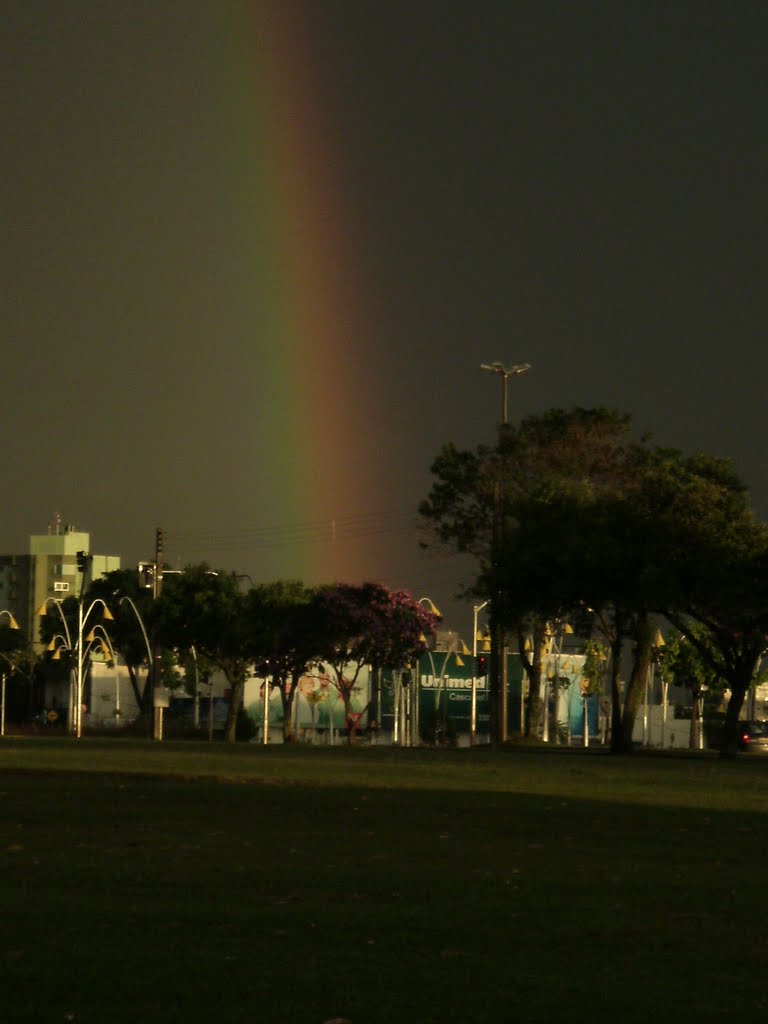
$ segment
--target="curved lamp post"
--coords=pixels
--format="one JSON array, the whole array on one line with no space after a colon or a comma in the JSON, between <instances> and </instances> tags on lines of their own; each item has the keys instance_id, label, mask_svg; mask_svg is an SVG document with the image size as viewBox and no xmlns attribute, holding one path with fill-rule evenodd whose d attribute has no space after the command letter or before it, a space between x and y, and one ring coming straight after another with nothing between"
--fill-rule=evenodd
<instances>
[{"instance_id":1,"label":"curved lamp post","mask_svg":"<svg viewBox=\"0 0 768 1024\"><path fill-rule=\"evenodd\" d=\"M442 705L442 718L444 726L447 719L447 667L452 656L457 667L464 667L462 656L470 656L472 652L460 637L450 639L444 655L441 671L438 678L432 651L428 651L433 677L437 679L435 690L435 732L437 737L437 715L441 705L441 695L445 696Z\"/></svg>"},{"instance_id":2,"label":"curved lamp post","mask_svg":"<svg viewBox=\"0 0 768 1024\"><path fill-rule=\"evenodd\" d=\"M4 671L1 676L0 695L0 737L5 737L5 716L6 694L6 674ZM20 628L13 614L9 610L5 609L0 612L0 616L8 616L8 627L13 630L19 630Z\"/></svg>"},{"instance_id":3,"label":"curved lamp post","mask_svg":"<svg viewBox=\"0 0 768 1024\"><path fill-rule=\"evenodd\" d=\"M410 716L406 716L409 720L403 724L408 726L408 734L405 738L405 745L412 746L418 746L420 731L420 674L417 659L416 668L412 682L412 689L408 692ZM417 604L425 606L439 622L443 620L443 614L430 597L423 596L417 600ZM423 636L423 641L426 647L427 639ZM431 653L427 647L427 652L431 657Z\"/></svg>"},{"instance_id":4,"label":"curved lamp post","mask_svg":"<svg viewBox=\"0 0 768 1024\"><path fill-rule=\"evenodd\" d=\"M84 646L84 630L89 618L96 608L101 606L103 619L110 621L115 620L106 604L101 598L94 599L85 610L82 592L78 604L78 619L77 640L76 645L72 645L70 631L62 607L62 602L59 598L47 597L36 613L38 617L46 617L48 603L54 604L57 608L64 627L67 641L67 649L76 653L76 705L71 723L77 738L81 738L82 730L83 664L87 652Z\"/></svg>"},{"instance_id":5,"label":"curved lamp post","mask_svg":"<svg viewBox=\"0 0 768 1024\"><path fill-rule=\"evenodd\" d=\"M101 624L97 622L85 638L86 643L85 654L87 654L95 648L97 653L112 663L115 673L115 727L119 724L119 719L121 715L120 702L120 683L119 668L117 662L117 657L109 637L105 629Z\"/></svg>"},{"instance_id":6,"label":"curved lamp post","mask_svg":"<svg viewBox=\"0 0 768 1024\"><path fill-rule=\"evenodd\" d=\"M146 629L142 618L133 600L128 595L124 595L119 598L118 606L125 602L129 604L135 615L141 631L145 644L147 652L147 657L148 673L151 669L152 663L152 652Z\"/></svg>"}]
</instances>

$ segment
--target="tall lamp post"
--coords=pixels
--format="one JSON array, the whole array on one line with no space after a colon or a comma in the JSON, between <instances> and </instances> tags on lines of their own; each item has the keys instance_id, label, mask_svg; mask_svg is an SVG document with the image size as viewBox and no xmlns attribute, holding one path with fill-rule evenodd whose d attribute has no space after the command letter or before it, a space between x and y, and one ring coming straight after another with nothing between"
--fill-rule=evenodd
<instances>
[{"instance_id":1,"label":"tall lamp post","mask_svg":"<svg viewBox=\"0 0 768 1024\"><path fill-rule=\"evenodd\" d=\"M506 742L508 731L506 638L502 619L503 595L496 582L491 599L491 663L490 684L491 712L491 743ZM527 363L515 364L509 367L498 361L491 363L482 363L480 369L500 376L502 380L502 419L499 428L499 441L509 424L508 411L508 383L511 378L527 372L532 366ZM491 544L491 560L494 573L499 572L503 537L503 512L500 482L498 479L494 485L493 512L493 532Z\"/></svg>"},{"instance_id":2,"label":"tall lamp post","mask_svg":"<svg viewBox=\"0 0 768 1024\"><path fill-rule=\"evenodd\" d=\"M501 376L502 380L502 426L508 425L508 383L510 378L524 373L531 369L531 364L525 363L515 364L508 368L498 361L488 364L481 364L481 369Z\"/></svg>"},{"instance_id":3,"label":"tall lamp post","mask_svg":"<svg viewBox=\"0 0 768 1024\"><path fill-rule=\"evenodd\" d=\"M1 679L0 696L0 737L5 737L5 718L6 696L6 674L3 670ZM20 628L13 614L9 610L5 609L0 612L0 616L4 615L8 617L8 627L13 630L19 630Z\"/></svg>"}]
</instances>

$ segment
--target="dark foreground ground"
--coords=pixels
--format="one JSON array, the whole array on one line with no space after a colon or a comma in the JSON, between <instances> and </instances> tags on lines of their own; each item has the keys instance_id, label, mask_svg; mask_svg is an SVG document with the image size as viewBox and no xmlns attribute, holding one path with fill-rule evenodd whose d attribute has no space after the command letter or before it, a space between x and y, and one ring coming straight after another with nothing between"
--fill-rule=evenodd
<instances>
[{"instance_id":1,"label":"dark foreground ground","mask_svg":"<svg viewBox=\"0 0 768 1024\"><path fill-rule=\"evenodd\" d=\"M639 756L625 759L579 751L438 751L259 748L129 742L0 740L0 1012L5 1022L289 1022L317 1024L342 1016L355 1024L538 1021L700 1021L740 1017L765 1008L768 943L762 909L768 834L768 757L724 763L715 758Z\"/></svg>"}]
</instances>

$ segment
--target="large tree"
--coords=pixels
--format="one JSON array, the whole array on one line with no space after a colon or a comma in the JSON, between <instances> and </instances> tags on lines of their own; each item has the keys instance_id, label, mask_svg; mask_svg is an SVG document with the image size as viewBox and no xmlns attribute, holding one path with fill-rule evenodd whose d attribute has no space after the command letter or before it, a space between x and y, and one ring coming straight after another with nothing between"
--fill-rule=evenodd
<instances>
[{"instance_id":1,"label":"large tree","mask_svg":"<svg viewBox=\"0 0 768 1024\"><path fill-rule=\"evenodd\" d=\"M230 700L225 731L227 742L234 742L237 718L242 705L246 675L253 662L253 624L247 597L242 591L237 577L230 573L211 571L206 564L189 566L181 573L168 576L152 612L157 640L164 647L187 651L194 648L224 673L230 692Z\"/></svg>"},{"instance_id":2,"label":"large tree","mask_svg":"<svg viewBox=\"0 0 768 1024\"><path fill-rule=\"evenodd\" d=\"M428 499L420 506L432 543L475 555L479 566L474 593L491 598L491 614L496 630L507 630L516 635L529 683L529 697L525 728L528 735L537 735L541 713L541 669L547 637L546 625L580 603L586 574L591 568L583 546L585 535L596 528L596 499L621 490L633 480L643 448L630 440L631 418L612 410L575 408L567 411L558 409L524 419L518 426L502 428L495 448L479 447L475 453L457 450L452 444L443 448L432 466L434 482Z\"/></svg>"},{"instance_id":3,"label":"large tree","mask_svg":"<svg viewBox=\"0 0 768 1024\"><path fill-rule=\"evenodd\" d=\"M264 679L267 691L270 683L279 689L283 713L283 735L285 743L294 741L293 713L299 680L319 657L321 642L318 632L318 617L313 592L299 581L287 580L258 585L250 591L247 598L249 614L254 631L253 638L256 674Z\"/></svg>"},{"instance_id":4,"label":"large tree","mask_svg":"<svg viewBox=\"0 0 768 1024\"><path fill-rule=\"evenodd\" d=\"M727 461L703 456L691 457L630 439L628 417L602 410L573 409L530 418L502 433L496 449L481 448L474 454L445 447L432 468L437 480L421 509L436 542L474 553L478 559L477 592L491 597L502 624L540 646L545 635L541 624L576 609L589 608L611 649L612 749L631 750L634 719L649 669L656 614L665 614L679 623L695 618L709 629L711 651L718 651L717 672L728 680L733 695L728 723L735 738L735 723L765 633L764 527L753 519L746 490ZM532 734L538 726L541 656L525 658L532 685L527 727ZM624 650L631 649L632 662L622 700L619 683Z\"/></svg>"},{"instance_id":5,"label":"large tree","mask_svg":"<svg viewBox=\"0 0 768 1024\"><path fill-rule=\"evenodd\" d=\"M653 582L665 596L666 604L660 609L695 647L715 678L724 680L730 692L722 743L722 753L729 756L737 751L738 719L768 643L768 526L755 517L748 490L728 460L699 454L687 459L663 452L652 473L647 474L645 492L650 498L644 508L653 525L647 531L653 542L652 572L659 577Z\"/></svg>"},{"instance_id":6,"label":"large tree","mask_svg":"<svg viewBox=\"0 0 768 1024\"><path fill-rule=\"evenodd\" d=\"M315 599L319 635L322 639L320 655L331 669L333 683L343 701L350 743L355 731L351 699L363 667L400 669L414 661L426 650L428 637L435 632L437 617L404 591L390 591L379 583L357 584L339 583L319 588Z\"/></svg>"}]
</instances>

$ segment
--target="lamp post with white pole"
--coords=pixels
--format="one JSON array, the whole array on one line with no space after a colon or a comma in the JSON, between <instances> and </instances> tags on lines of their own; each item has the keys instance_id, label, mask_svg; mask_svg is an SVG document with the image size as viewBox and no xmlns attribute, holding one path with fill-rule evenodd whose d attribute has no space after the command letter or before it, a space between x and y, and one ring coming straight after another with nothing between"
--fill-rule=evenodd
<instances>
[{"instance_id":1,"label":"lamp post with white pole","mask_svg":"<svg viewBox=\"0 0 768 1024\"><path fill-rule=\"evenodd\" d=\"M137 606L131 597L127 595L121 595L118 600L118 607L124 603L128 604L133 612L140 629L144 642L147 660L147 674L145 682L145 689L150 686L151 676L153 668L153 661L152 650L146 628L142 617ZM136 695L138 699L138 689L136 685Z\"/></svg>"},{"instance_id":2,"label":"lamp post with white pole","mask_svg":"<svg viewBox=\"0 0 768 1024\"><path fill-rule=\"evenodd\" d=\"M491 598L491 662L490 685L491 713L491 743L506 743L508 730L506 636L502 621L503 595L497 588ZM500 442L509 424L508 411L508 383L510 378L527 372L532 366L527 363L515 364L506 368L501 362L482 363L480 369L499 375L502 380L502 420L498 430ZM500 480L494 484L493 511L493 533L491 543L491 561L494 574L499 572L503 535L503 513Z\"/></svg>"},{"instance_id":3,"label":"lamp post with white pole","mask_svg":"<svg viewBox=\"0 0 768 1024\"><path fill-rule=\"evenodd\" d=\"M477 671L478 639L485 639L478 636L478 617L480 612L490 603L490 598L481 604L473 607L473 669L471 695L470 728L470 746L475 746L477 743Z\"/></svg>"}]
</instances>

